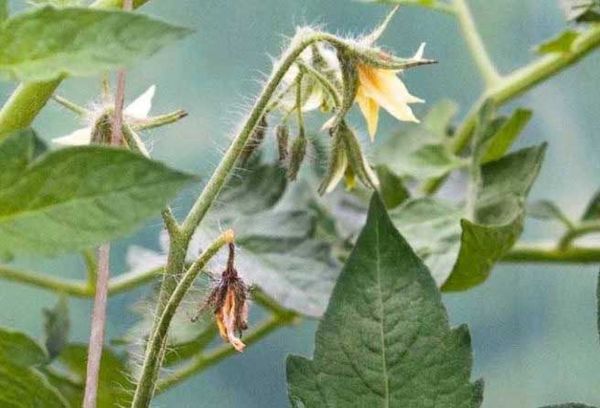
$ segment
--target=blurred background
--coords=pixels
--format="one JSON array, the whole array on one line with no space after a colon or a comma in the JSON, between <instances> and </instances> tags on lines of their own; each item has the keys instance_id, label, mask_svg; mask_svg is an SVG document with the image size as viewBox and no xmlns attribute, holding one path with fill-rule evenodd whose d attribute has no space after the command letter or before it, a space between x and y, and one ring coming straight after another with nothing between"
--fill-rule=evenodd
<instances>
[{"instance_id":1,"label":"blurred background","mask_svg":"<svg viewBox=\"0 0 600 408\"><path fill-rule=\"evenodd\" d=\"M237 124L252 101L271 66L270 56L277 56L286 37L292 35L296 25L317 24L337 33L356 34L370 30L385 14L389 8L344 0L248 0L244 1L193 0L172 2L151 1L142 11L196 30L196 34L170 47L132 69L128 77L127 92L129 101L154 83L158 86L153 113L162 113L182 107L191 115L180 123L145 134L155 157L180 169L206 176L210 175ZM504 264L497 266L488 282L468 292L444 296L452 324L469 324L474 348L474 377L486 379L484 408L533 407L573 400L600 405L600 349L597 336L595 288L598 266ZM544 166L530 198L555 200L572 216L577 218L600 183L600 158L598 70L600 53L596 53L506 107L505 111L520 105L534 110L534 117L517 146L550 142ZM298 326L281 330L247 350L156 398L155 407L287 407L284 362L289 353L311 356L316 322L306 320ZM403 56L411 56L420 42L428 42L426 56L439 60L440 64L408 72L404 78L412 93L427 100L426 106L416 106L418 116L440 98L452 98L460 104L462 116L481 90L482 83L452 17L418 8L402 8L379 43ZM534 58L532 46L560 32L566 24L557 1L521 0L469 0L480 32L501 72L506 73ZM42 334L41 308L54 305L57 296L40 290L0 281L0 325L16 327L38 337ZM119 337L137 319L130 305L150 289L145 288L110 299L108 337ZM79 125L74 117L51 102L33 124L44 140L63 135ZM54 259L16 259L17 265L63 277L83 278L83 264L76 255ZM161 220L155 219L132 237L115 244L112 259L113 275L125 270L125 250L133 243L157 249ZM68 79L58 93L82 104L95 98L101 87L96 79ZM70 300L73 341L87 341L91 301ZM528 221L523 240L547 239L561 234L558 225ZM377 141L381 141L400 125L384 113ZM201 186L189 190L173 204L180 213L186 210ZM15 84L0 82L0 100L6 100ZM8 1L14 11L24 7L24 1Z\"/></svg>"}]
</instances>

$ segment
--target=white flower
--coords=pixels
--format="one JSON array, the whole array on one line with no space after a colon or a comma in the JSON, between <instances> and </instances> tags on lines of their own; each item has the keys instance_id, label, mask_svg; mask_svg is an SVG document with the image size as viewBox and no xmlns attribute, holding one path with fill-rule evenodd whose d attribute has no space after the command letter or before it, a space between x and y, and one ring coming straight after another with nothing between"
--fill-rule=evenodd
<instances>
[{"instance_id":1,"label":"white flower","mask_svg":"<svg viewBox=\"0 0 600 408\"><path fill-rule=\"evenodd\" d=\"M142 121L148 118L156 88L156 86L152 84L148 89L125 108L123 112L126 122L135 122ZM93 128L93 124L95 121L96 112L102 114L107 106L103 106L99 111L94 112L90 112L90 125L76 130L65 136L53 139L53 143L63 146L76 146L87 145L91 143Z\"/></svg>"}]
</instances>

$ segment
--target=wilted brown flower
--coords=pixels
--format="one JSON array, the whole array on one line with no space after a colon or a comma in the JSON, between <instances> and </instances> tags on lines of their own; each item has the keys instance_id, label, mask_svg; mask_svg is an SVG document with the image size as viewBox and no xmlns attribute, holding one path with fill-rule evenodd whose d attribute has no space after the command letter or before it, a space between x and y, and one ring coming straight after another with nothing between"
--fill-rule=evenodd
<instances>
[{"instance_id":1,"label":"wilted brown flower","mask_svg":"<svg viewBox=\"0 0 600 408\"><path fill-rule=\"evenodd\" d=\"M246 345L240 339L242 332L248 328L247 324L248 318L248 287L239 276L237 271L234 266L234 261L235 247L233 243L229 243L229 255L226 269L222 272L221 277L214 289L210 293L206 301L201 308L209 307L213 307L216 323L220 334L223 339L231 344L237 351L242 352Z\"/></svg>"}]
</instances>

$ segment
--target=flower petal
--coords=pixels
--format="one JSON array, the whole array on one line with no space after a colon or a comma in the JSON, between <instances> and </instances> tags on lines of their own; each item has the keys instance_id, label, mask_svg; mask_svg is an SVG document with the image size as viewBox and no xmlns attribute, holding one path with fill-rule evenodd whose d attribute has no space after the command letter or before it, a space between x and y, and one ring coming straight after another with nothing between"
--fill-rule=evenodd
<instances>
[{"instance_id":1,"label":"flower petal","mask_svg":"<svg viewBox=\"0 0 600 408\"><path fill-rule=\"evenodd\" d=\"M375 100L371 98L366 96L364 90L360 86L356 96L356 100L365 119L367 123L368 131L371 141L375 141L374 140L378 125L379 110L379 106Z\"/></svg>"},{"instance_id":2,"label":"flower petal","mask_svg":"<svg viewBox=\"0 0 600 408\"><path fill-rule=\"evenodd\" d=\"M143 119L147 118L151 109L152 105L152 101L155 93L156 87L155 85L152 85L141 95L130 104L128 105L124 111L124 114L133 118L138 119Z\"/></svg>"},{"instance_id":3,"label":"flower petal","mask_svg":"<svg viewBox=\"0 0 600 408\"><path fill-rule=\"evenodd\" d=\"M365 95L373 99L379 105L399 120L414 122L419 122L408 105L410 103L419 103L424 101L410 94L405 86L393 71L359 66L359 79Z\"/></svg>"},{"instance_id":4,"label":"flower petal","mask_svg":"<svg viewBox=\"0 0 600 408\"><path fill-rule=\"evenodd\" d=\"M78 129L73 132L65 136L53 139L52 142L58 145L67 146L79 146L88 145L91 143L92 135L92 127L87 127L85 128Z\"/></svg>"}]
</instances>

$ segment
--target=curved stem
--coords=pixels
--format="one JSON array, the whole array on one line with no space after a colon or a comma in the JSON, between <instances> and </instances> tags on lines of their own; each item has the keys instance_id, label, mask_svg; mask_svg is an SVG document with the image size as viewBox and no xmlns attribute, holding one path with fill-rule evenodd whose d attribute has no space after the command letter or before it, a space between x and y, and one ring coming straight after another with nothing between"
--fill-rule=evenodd
<instances>
[{"instance_id":1,"label":"curved stem","mask_svg":"<svg viewBox=\"0 0 600 408\"><path fill-rule=\"evenodd\" d=\"M148 407L153 396L158 374L162 361L161 355L171 321L176 311L184 297L198 275L207 263L218 251L223 246L233 241L233 232L229 230L224 233L206 249L200 257L187 271L177 285L164 308L154 331L152 332L146 348L146 352L139 381L137 385L132 404L132 408Z\"/></svg>"},{"instance_id":2,"label":"curved stem","mask_svg":"<svg viewBox=\"0 0 600 408\"><path fill-rule=\"evenodd\" d=\"M471 54L484 80L487 87L491 87L498 83L501 78L496 69L489 55L477 29L470 10L465 0L453 0L453 4L458 21L464 37L471 52Z\"/></svg>"},{"instance_id":3,"label":"curved stem","mask_svg":"<svg viewBox=\"0 0 600 408\"><path fill-rule=\"evenodd\" d=\"M600 232L600 221L585 221L575 226L567 231L560 240L558 244L558 248L562 250L566 249L578 238L582 236L594 233Z\"/></svg>"}]
</instances>

